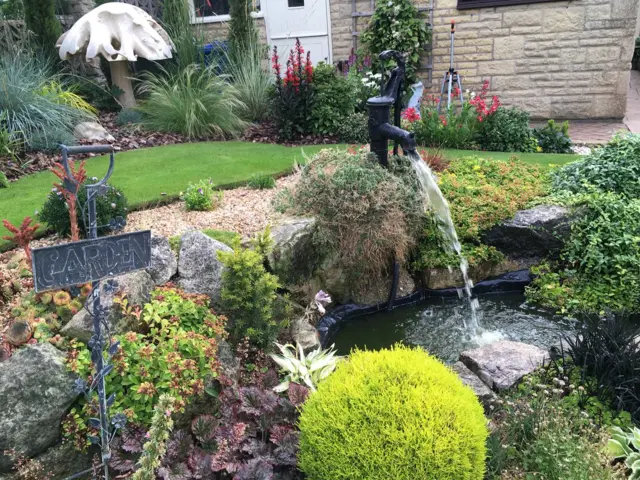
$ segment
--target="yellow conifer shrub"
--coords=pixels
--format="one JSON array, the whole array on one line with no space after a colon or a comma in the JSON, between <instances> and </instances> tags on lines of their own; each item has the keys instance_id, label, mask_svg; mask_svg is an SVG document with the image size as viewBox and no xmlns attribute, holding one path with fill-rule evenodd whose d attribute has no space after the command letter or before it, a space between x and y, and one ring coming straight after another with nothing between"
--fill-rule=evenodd
<instances>
[{"instance_id":1,"label":"yellow conifer shrub","mask_svg":"<svg viewBox=\"0 0 640 480\"><path fill-rule=\"evenodd\" d=\"M299 466L309 480L478 480L484 479L487 430L483 409L471 389L463 385L457 375L439 361L422 350L398 345L389 350L353 352L348 360L341 363L333 374L324 381L305 403L300 419L300 443Z\"/></svg>"}]
</instances>

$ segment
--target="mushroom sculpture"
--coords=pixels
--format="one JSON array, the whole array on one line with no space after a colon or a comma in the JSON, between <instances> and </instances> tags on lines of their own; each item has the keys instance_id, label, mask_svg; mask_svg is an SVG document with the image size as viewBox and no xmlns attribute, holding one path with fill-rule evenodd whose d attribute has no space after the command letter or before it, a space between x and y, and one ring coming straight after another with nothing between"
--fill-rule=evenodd
<instances>
[{"instance_id":1,"label":"mushroom sculpture","mask_svg":"<svg viewBox=\"0 0 640 480\"><path fill-rule=\"evenodd\" d=\"M124 108L136 106L128 63L136 61L139 57L151 60L171 59L173 44L168 35L156 21L142 9L130 4L112 2L97 7L79 19L70 30L63 34L57 41L60 59L66 60L76 55L84 55L86 60L90 61L100 55L110 62L110 67L112 84L117 85L122 92L117 98Z\"/></svg>"}]
</instances>

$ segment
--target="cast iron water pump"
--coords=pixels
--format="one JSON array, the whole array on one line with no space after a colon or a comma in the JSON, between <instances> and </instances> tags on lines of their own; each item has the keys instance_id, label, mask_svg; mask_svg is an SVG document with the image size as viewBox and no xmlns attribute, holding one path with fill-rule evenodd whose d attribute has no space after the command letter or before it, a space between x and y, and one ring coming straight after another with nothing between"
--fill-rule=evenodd
<instances>
[{"instance_id":1,"label":"cast iron water pump","mask_svg":"<svg viewBox=\"0 0 640 480\"><path fill-rule=\"evenodd\" d=\"M398 145L402 146L402 150L405 155L416 152L416 145L414 134L400 128L400 122L402 106L402 92L405 79L405 61L403 53L393 50L386 50L378 56L383 63L392 58L396 61L397 65L391 72L389 80L386 85L381 84L381 95L368 99L367 104L369 112L368 126L369 130L371 151L376 154L381 164L386 167L388 166L388 140L394 140L394 155L398 155ZM392 105L394 109L394 125L390 124L390 113Z\"/></svg>"}]
</instances>

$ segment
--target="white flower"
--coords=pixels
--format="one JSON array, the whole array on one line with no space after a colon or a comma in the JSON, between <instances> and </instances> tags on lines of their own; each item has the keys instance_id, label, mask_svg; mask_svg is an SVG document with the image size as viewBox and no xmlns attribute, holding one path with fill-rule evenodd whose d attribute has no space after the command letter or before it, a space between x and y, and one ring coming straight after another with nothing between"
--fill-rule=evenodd
<instances>
[{"instance_id":1,"label":"white flower","mask_svg":"<svg viewBox=\"0 0 640 480\"><path fill-rule=\"evenodd\" d=\"M394 14L397 15L400 13L400 6L398 5L396 5L393 9Z\"/></svg>"},{"instance_id":2,"label":"white flower","mask_svg":"<svg viewBox=\"0 0 640 480\"><path fill-rule=\"evenodd\" d=\"M390 0L387 4L388 7L392 7L393 6L393 2L391 1Z\"/></svg>"},{"instance_id":3,"label":"white flower","mask_svg":"<svg viewBox=\"0 0 640 480\"><path fill-rule=\"evenodd\" d=\"M115 209L116 207L116 203L111 203L111 208Z\"/></svg>"}]
</instances>

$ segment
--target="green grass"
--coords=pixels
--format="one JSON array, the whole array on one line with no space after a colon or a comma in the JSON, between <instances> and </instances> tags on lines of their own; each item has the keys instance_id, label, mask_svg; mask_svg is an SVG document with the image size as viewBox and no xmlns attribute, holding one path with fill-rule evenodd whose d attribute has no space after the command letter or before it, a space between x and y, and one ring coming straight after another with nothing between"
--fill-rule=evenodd
<instances>
[{"instance_id":1,"label":"green grass","mask_svg":"<svg viewBox=\"0 0 640 480\"><path fill-rule=\"evenodd\" d=\"M305 163L305 156L310 156L327 146L286 147L278 145L233 141L235 142L209 142L174 145L134 150L116 154L116 163L114 173L110 182L124 191L132 209L139 209L159 203L165 203L176 199L190 182L194 183L203 178L212 178L219 188L228 188L245 183L257 175L283 175L290 171L294 162ZM7 219L16 225L26 216L34 216L36 210L41 208L56 179L50 172L40 172L11 183L10 188L0 190L0 219ZM578 155L536 154L515 154L523 161L547 166L551 164L564 164L576 159ZM508 159L513 153L471 151L465 150L445 150L446 158L457 158L470 155L477 155L500 159ZM88 176L102 177L107 170L108 157L97 157L87 160ZM0 250L5 250L10 246L9 242L0 241Z\"/></svg>"},{"instance_id":2,"label":"green grass","mask_svg":"<svg viewBox=\"0 0 640 480\"><path fill-rule=\"evenodd\" d=\"M233 244L236 239L240 239L241 237L238 233L229 231L221 230L210 229L206 229L201 232L215 240L217 240L225 244L230 247L233 247Z\"/></svg>"},{"instance_id":3,"label":"green grass","mask_svg":"<svg viewBox=\"0 0 640 480\"><path fill-rule=\"evenodd\" d=\"M507 160L514 155L520 160L529 163L537 164L546 167L554 165L562 165L577 160L581 156L576 154L555 154L533 153L503 152L486 152L474 150L454 150L452 149L443 151L445 157L451 160L468 156L478 156L486 158L492 158L496 160Z\"/></svg>"},{"instance_id":4,"label":"green grass","mask_svg":"<svg viewBox=\"0 0 640 480\"><path fill-rule=\"evenodd\" d=\"M120 188L127 195L131 209L138 209L161 202L168 202L177 198L190 182L194 183L203 178L211 178L219 188L228 188L247 182L254 174L278 176L290 172L295 161L303 164L305 155L312 155L327 146L286 147L277 145L243 142L206 142L139 149L116 154L115 170L110 183ZM36 210L40 209L57 178L51 172L40 172L13 182L8 189L0 189L0 219L7 219L16 225L26 216L34 216ZM107 170L108 157L96 157L88 160L86 166L89 177L96 176L101 178ZM1 240L0 251L10 247L9 242Z\"/></svg>"}]
</instances>

